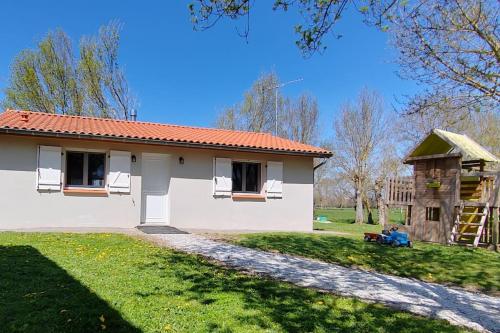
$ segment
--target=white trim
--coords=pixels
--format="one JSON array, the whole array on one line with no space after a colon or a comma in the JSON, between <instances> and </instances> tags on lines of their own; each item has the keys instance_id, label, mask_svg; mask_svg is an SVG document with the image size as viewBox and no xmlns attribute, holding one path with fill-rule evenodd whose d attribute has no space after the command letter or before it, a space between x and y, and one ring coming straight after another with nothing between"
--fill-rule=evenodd
<instances>
[{"instance_id":1,"label":"white trim","mask_svg":"<svg viewBox=\"0 0 500 333\"><path fill-rule=\"evenodd\" d=\"M35 175L35 179L36 189L40 191L60 191L62 184L61 178L62 174L62 147L58 146L53 146L37 145L37 164ZM59 181L48 181L40 182L41 169L40 165L41 159L41 150L48 152L53 152L57 154L59 163L58 169L53 169L59 172Z\"/></svg>"},{"instance_id":2,"label":"white trim","mask_svg":"<svg viewBox=\"0 0 500 333\"><path fill-rule=\"evenodd\" d=\"M214 161L213 166L213 197L231 197L232 191L232 159L225 157L214 157L213 160ZM219 167L218 160L220 162L221 170ZM227 170L228 164L229 166L229 170ZM220 184L217 183L220 181Z\"/></svg>"},{"instance_id":3,"label":"white trim","mask_svg":"<svg viewBox=\"0 0 500 333\"><path fill-rule=\"evenodd\" d=\"M96 149L86 148L68 147L63 147L63 151L80 152L99 153L109 153L109 150L107 149Z\"/></svg>"},{"instance_id":4,"label":"white trim","mask_svg":"<svg viewBox=\"0 0 500 333\"><path fill-rule=\"evenodd\" d=\"M267 164L268 171L267 169L266 186L266 194L268 198L276 198L278 199L283 198L284 171L284 165L283 161L268 161ZM270 176L274 177L271 180L269 177L270 175L269 168L271 167L275 168L275 173L278 173ZM277 189L275 188L275 184L277 184Z\"/></svg>"},{"instance_id":5,"label":"white trim","mask_svg":"<svg viewBox=\"0 0 500 333\"><path fill-rule=\"evenodd\" d=\"M169 185L171 178L171 154L155 153L141 153L141 190L140 194L141 196L140 219L140 225L170 225L171 208L169 190ZM144 160L156 160L165 161L166 167L167 165L166 176L167 182L165 191L154 191L148 190L144 188L144 181L145 177L144 172ZM160 219L152 219L146 217L146 207L145 194L165 194L165 208L164 217Z\"/></svg>"},{"instance_id":6,"label":"white trim","mask_svg":"<svg viewBox=\"0 0 500 333\"><path fill-rule=\"evenodd\" d=\"M132 164L131 159L132 153L129 151L123 151L109 150L109 164L108 179L107 186L109 190L109 193L131 193L131 180ZM121 169L112 169L112 163L113 157L121 158L124 157L127 159L127 170L128 178L127 180L117 184L116 183L125 168Z\"/></svg>"},{"instance_id":7,"label":"white trim","mask_svg":"<svg viewBox=\"0 0 500 333\"><path fill-rule=\"evenodd\" d=\"M155 158L160 159L167 159L171 157L171 154L161 153L142 153L142 158L147 157Z\"/></svg>"},{"instance_id":8,"label":"white trim","mask_svg":"<svg viewBox=\"0 0 500 333\"><path fill-rule=\"evenodd\" d=\"M62 150L64 158L62 158L62 184L64 189L89 189L91 190L100 189L108 191L109 153L109 151L101 149L96 149L64 148ZM99 187L95 186L83 185L71 185L67 184L67 157L68 153L74 153L86 153L87 158L84 157L83 174L83 183L88 182L88 154L92 154L95 153L100 154L104 154L104 185Z\"/></svg>"},{"instance_id":9,"label":"white trim","mask_svg":"<svg viewBox=\"0 0 500 333\"><path fill-rule=\"evenodd\" d=\"M238 162L255 163L262 163L266 162L263 160L247 159L242 159L238 158L240 159L231 159L233 163L234 162Z\"/></svg>"},{"instance_id":10,"label":"white trim","mask_svg":"<svg viewBox=\"0 0 500 333\"><path fill-rule=\"evenodd\" d=\"M240 195L251 194L264 194L264 184L265 186L264 177L265 175L267 178L267 171L264 175L264 170L267 170L266 168L266 161L261 160L241 159L232 159L231 162L231 167L234 162L259 164L260 166L260 177L258 187L259 185L259 191L254 192L248 191L231 191L232 194ZM242 188L247 186L243 186L243 185L246 181L246 180L243 175L246 173L242 171ZM232 178L232 173L231 176Z\"/></svg>"}]
</instances>

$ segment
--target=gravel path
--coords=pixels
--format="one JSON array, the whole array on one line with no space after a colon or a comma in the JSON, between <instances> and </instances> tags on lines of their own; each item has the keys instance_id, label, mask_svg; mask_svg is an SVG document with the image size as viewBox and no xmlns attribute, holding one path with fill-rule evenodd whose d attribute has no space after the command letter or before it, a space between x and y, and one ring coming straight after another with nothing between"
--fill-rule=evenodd
<instances>
[{"instance_id":1,"label":"gravel path","mask_svg":"<svg viewBox=\"0 0 500 333\"><path fill-rule=\"evenodd\" d=\"M444 319L453 324L464 326L483 332L500 332L500 298L485 295L447 287L437 284L427 283L412 279L398 277L344 267L313 260L261 251L214 241L198 235L188 234L156 234L147 236L163 245L177 249L185 252L197 254L223 262L233 267L263 274L304 287L312 287L342 295L385 304L392 307L412 312L420 315Z\"/></svg>"}]
</instances>

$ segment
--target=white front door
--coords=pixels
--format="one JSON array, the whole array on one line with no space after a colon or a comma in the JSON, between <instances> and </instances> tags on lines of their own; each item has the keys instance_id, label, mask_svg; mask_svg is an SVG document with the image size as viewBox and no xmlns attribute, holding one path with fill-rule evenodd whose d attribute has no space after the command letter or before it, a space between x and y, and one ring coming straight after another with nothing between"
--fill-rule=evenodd
<instances>
[{"instance_id":1,"label":"white front door","mask_svg":"<svg viewBox=\"0 0 500 333\"><path fill-rule=\"evenodd\" d=\"M142 158L142 217L141 221L144 223L168 224L167 215L168 217L168 190L170 178L168 161L169 162L168 155L162 154L157 154L143 153Z\"/></svg>"}]
</instances>

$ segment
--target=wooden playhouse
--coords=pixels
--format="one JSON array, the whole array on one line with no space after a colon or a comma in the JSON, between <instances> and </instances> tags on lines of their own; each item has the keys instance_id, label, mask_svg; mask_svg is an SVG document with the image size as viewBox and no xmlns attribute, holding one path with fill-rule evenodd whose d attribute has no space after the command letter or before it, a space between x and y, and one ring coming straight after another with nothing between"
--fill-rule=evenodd
<instances>
[{"instance_id":1,"label":"wooden playhouse","mask_svg":"<svg viewBox=\"0 0 500 333\"><path fill-rule=\"evenodd\" d=\"M403 162L413 166L413 176L396 179L390 179L386 182L384 198L387 206L405 205L407 209L406 230L414 240L475 246L498 246L499 238L500 174L499 170L500 160L467 136L441 130L435 129L408 154Z\"/></svg>"}]
</instances>

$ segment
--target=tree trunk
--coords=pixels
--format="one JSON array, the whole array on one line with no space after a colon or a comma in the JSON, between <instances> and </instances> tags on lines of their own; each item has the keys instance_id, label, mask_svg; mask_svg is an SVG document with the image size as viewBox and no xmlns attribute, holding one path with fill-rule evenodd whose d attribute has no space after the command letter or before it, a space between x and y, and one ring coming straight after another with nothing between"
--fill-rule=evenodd
<instances>
[{"instance_id":1,"label":"tree trunk","mask_svg":"<svg viewBox=\"0 0 500 333\"><path fill-rule=\"evenodd\" d=\"M382 196L382 188L379 182L375 182L375 194L377 203L378 211L379 222L384 230L385 229L388 221L387 220L387 208Z\"/></svg>"},{"instance_id":2,"label":"tree trunk","mask_svg":"<svg viewBox=\"0 0 500 333\"><path fill-rule=\"evenodd\" d=\"M378 211L379 223L381 224L382 228L382 229L386 229L386 226L388 222L387 217L387 208L383 200L381 198L379 199L378 200Z\"/></svg>"},{"instance_id":3,"label":"tree trunk","mask_svg":"<svg viewBox=\"0 0 500 333\"><path fill-rule=\"evenodd\" d=\"M492 233L492 242L496 250L496 251L500 251L500 208L495 208L494 207L492 217L493 215L492 224L493 222Z\"/></svg>"},{"instance_id":4,"label":"tree trunk","mask_svg":"<svg viewBox=\"0 0 500 333\"><path fill-rule=\"evenodd\" d=\"M356 190L355 188L356 194L356 213L355 222L358 223L362 224L364 220L363 211L363 203L361 189L361 185L359 181L357 181L356 184Z\"/></svg>"},{"instance_id":5,"label":"tree trunk","mask_svg":"<svg viewBox=\"0 0 500 333\"><path fill-rule=\"evenodd\" d=\"M366 193L363 192L362 198L363 196L364 206L366 207L367 211L367 224L374 224L372 212L372 208L369 201L367 196Z\"/></svg>"},{"instance_id":6,"label":"tree trunk","mask_svg":"<svg viewBox=\"0 0 500 333\"><path fill-rule=\"evenodd\" d=\"M363 199L365 208L366 208L368 213L372 213L372 208L370 204L370 202L365 194L364 196L363 194Z\"/></svg>"}]
</instances>

